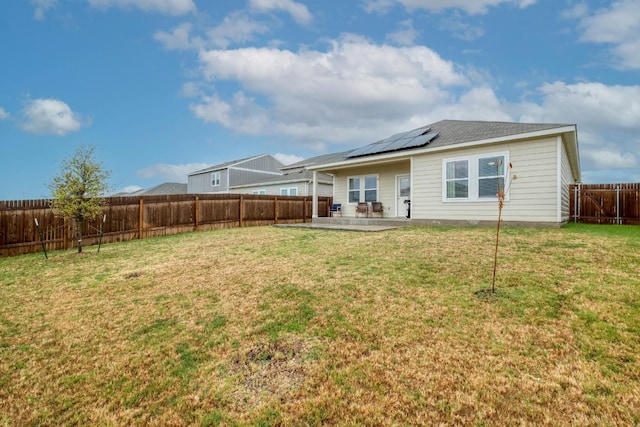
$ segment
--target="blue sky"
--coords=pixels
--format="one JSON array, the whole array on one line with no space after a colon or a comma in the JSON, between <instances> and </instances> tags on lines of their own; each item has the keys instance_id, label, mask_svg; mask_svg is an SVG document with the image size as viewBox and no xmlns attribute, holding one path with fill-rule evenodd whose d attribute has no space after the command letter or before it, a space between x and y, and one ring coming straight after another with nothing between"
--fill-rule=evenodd
<instances>
[{"instance_id":1,"label":"blue sky","mask_svg":"<svg viewBox=\"0 0 640 427\"><path fill-rule=\"evenodd\" d=\"M640 182L640 2L636 0L604 1L542 0L255 0L222 1L186 0L9 0L0 4L0 144L2 156L0 200L49 197L47 185L59 171L62 160L84 144L96 147L96 157L110 173L113 191L143 189L165 182L186 182L187 174L213 164L263 153L274 154L286 163L367 144L390 135L444 119L577 123L584 183Z\"/></svg>"}]
</instances>

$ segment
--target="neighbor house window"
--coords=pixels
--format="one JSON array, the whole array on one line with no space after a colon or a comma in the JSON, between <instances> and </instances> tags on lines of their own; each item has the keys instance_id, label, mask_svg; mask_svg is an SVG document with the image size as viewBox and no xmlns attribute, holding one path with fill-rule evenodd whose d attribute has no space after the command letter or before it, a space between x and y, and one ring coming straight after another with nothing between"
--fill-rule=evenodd
<instances>
[{"instance_id":1,"label":"neighbor house window","mask_svg":"<svg viewBox=\"0 0 640 427\"><path fill-rule=\"evenodd\" d=\"M377 175L366 175L368 176L350 177L348 180L348 197L349 203L368 202L377 201L378 195L378 179Z\"/></svg>"},{"instance_id":2,"label":"neighbor house window","mask_svg":"<svg viewBox=\"0 0 640 427\"><path fill-rule=\"evenodd\" d=\"M252 194L255 195L266 195L266 189L263 189L259 190L252 190Z\"/></svg>"},{"instance_id":3,"label":"neighbor house window","mask_svg":"<svg viewBox=\"0 0 640 427\"><path fill-rule=\"evenodd\" d=\"M297 196L297 188L293 187L295 188L281 188L280 191L280 195L285 195L285 196L289 195L290 196Z\"/></svg>"},{"instance_id":4,"label":"neighbor house window","mask_svg":"<svg viewBox=\"0 0 640 427\"><path fill-rule=\"evenodd\" d=\"M508 158L506 154L494 154L490 155L479 155L462 158L444 160L443 165L443 200L461 200L474 201L497 198L498 189L503 189L506 178Z\"/></svg>"},{"instance_id":5,"label":"neighbor house window","mask_svg":"<svg viewBox=\"0 0 640 427\"><path fill-rule=\"evenodd\" d=\"M213 172L211 176L211 185L214 186L220 186L220 172Z\"/></svg>"}]
</instances>

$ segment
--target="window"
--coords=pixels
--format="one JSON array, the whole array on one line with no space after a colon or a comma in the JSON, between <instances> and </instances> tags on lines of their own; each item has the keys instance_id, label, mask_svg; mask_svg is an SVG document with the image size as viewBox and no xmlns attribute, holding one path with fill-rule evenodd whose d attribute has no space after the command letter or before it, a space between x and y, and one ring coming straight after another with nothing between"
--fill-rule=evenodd
<instances>
[{"instance_id":1,"label":"window","mask_svg":"<svg viewBox=\"0 0 640 427\"><path fill-rule=\"evenodd\" d=\"M443 190L443 200L448 201L459 200L474 201L495 199L499 190L504 189L506 178L508 158L506 154L491 154L493 155L472 156L460 159L448 159L443 161L443 173L444 177Z\"/></svg>"},{"instance_id":2,"label":"window","mask_svg":"<svg viewBox=\"0 0 640 427\"><path fill-rule=\"evenodd\" d=\"M495 198L500 190L504 190L505 176L505 171L504 156L493 156L493 157L478 158L478 173L479 177L478 186L478 198Z\"/></svg>"},{"instance_id":3,"label":"window","mask_svg":"<svg viewBox=\"0 0 640 427\"><path fill-rule=\"evenodd\" d=\"M211 176L211 185L214 186L220 186L220 172L213 172Z\"/></svg>"},{"instance_id":4,"label":"window","mask_svg":"<svg viewBox=\"0 0 640 427\"><path fill-rule=\"evenodd\" d=\"M378 195L378 179L377 175L368 175L366 176L348 178L348 196L349 203L368 202L377 201Z\"/></svg>"},{"instance_id":5,"label":"window","mask_svg":"<svg viewBox=\"0 0 640 427\"><path fill-rule=\"evenodd\" d=\"M468 160L458 160L454 161L446 162L446 199L464 198L468 198L469 182L469 164Z\"/></svg>"},{"instance_id":6,"label":"window","mask_svg":"<svg viewBox=\"0 0 640 427\"><path fill-rule=\"evenodd\" d=\"M252 190L252 194L255 195L266 195L266 190L264 189L260 189L262 190Z\"/></svg>"},{"instance_id":7,"label":"window","mask_svg":"<svg viewBox=\"0 0 640 427\"><path fill-rule=\"evenodd\" d=\"M291 188L281 188L280 191L280 195L298 196L297 195L297 188L295 187Z\"/></svg>"}]
</instances>

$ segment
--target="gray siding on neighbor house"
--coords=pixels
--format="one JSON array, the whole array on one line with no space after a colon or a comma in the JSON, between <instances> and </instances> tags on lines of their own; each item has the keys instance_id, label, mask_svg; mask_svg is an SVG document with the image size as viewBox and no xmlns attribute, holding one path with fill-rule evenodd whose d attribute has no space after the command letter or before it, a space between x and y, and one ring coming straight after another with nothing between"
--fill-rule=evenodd
<instances>
[{"instance_id":1,"label":"gray siding on neighbor house","mask_svg":"<svg viewBox=\"0 0 640 427\"><path fill-rule=\"evenodd\" d=\"M228 193L231 186L250 183L281 174L280 169L284 165L272 156L266 154L249 158L232 161L216 165L193 173L188 176L188 185L187 190L189 194L204 193ZM212 175L217 172L220 172L220 185L212 186Z\"/></svg>"},{"instance_id":2,"label":"gray siding on neighbor house","mask_svg":"<svg viewBox=\"0 0 640 427\"><path fill-rule=\"evenodd\" d=\"M248 169L268 172L281 173L281 169L284 165L280 162L268 154L267 156L263 156L246 160L246 161L237 163L230 166L235 169ZM230 185L234 185L233 183Z\"/></svg>"},{"instance_id":3,"label":"gray siding on neighbor house","mask_svg":"<svg viewBox=\"0 0 640 427\"><path fill-rule=\"evenodd\" d=\"M192 194L209 193L224 193L228 192L228 172L227 168L222 170L214 171L209 171L192 175L188 177L188 193ZM220 172L220 186L212 186L212 176L213 172Z\"/></svg>"},{"instance_id":4,"label":"gray siding on neighbor house","mask_svg":"<svg viewBox=\"0 0 640 427\"><path fill-rule=\"evenodd\" d=\"M229 171L230 176L229 181L230 186L250 184L251 183L265 179L271 177L276 176L277 172L270 173L253 170L237 169L236 167L232 167Z\"/></svg>"}]
</instances>

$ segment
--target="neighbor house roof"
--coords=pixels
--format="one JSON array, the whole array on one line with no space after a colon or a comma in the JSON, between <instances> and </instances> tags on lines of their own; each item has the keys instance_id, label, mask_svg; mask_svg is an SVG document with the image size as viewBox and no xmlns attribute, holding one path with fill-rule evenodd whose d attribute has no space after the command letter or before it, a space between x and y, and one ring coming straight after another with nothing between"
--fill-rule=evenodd
<instances>
[{"instance_id":1,"label":"neighbor house roof","mask_svg":"<svg viewBox=\"0 0 640 427\"><path fill-rule=\"evenodd\" d=\"M312 182L313 178L313 172L305 170L302 170L298 172L287 173L283 175L270 177L247 184L230 186L230 188L239 188L252 187L264 185L290 184L297 182ZM317 181L320 183L333 184L333 178L331 175L323 173L317 173Z\"/></svg>"},{"instance_id":2,"label":"neighbor house roof","mask_svg":"<svg viewBox=\"0 0 640 427\"><path fill-rule=\"evenodd\" d=\"M137 196L166 195L183 194L187 194L187 184L179 183L175 183L167 182L148 189L143 189L128 193L118 193L117 196Z\"/></svg>"},{"instance_id":3,"label":"neighbor house roof","mask_svg":"<svg viewBox=\"0 0 640 427\"><path fill-rule=\"evenodd\" d=\"M262 154L258 155L240 159L229 161L211 166L207 167L207 168L189 173L188 176L190 176L208 172L212 172L214 171L221 170L241 164L262 157L267 156L271 156L268 154Z\"/></svg>"},{"instance_id":4,"label":"neighbor house roof","mask_svg":"<svg viewBox=\"0 0 640 427\"><path fill-rule=\"evenodd\" d=\"M400 157L467 144L472 145L486 143L502 142L511 139L534 137L539 137L546 134L551 135L557 133L569 134L573 132L574 140L569 143L573 148L568 149L575 162L572 166L579 170L579 157L575 132L576 126L572 124L548 123L525 123L449 120L443 120L438 122L381 140L357 149L328 155L320 161L306 167L312 170L319 170L326 169L326 166L335 166L339 167L364 163L375 159ZM380 151L378 148L404 134L429 134L430 136L423 145L403 147L389 151ZM367 147L371 150L362 150ZM391 148L396 147L391 143ZM353 154L359 154L356 158Z\"/></svg>"}]
</instances>

